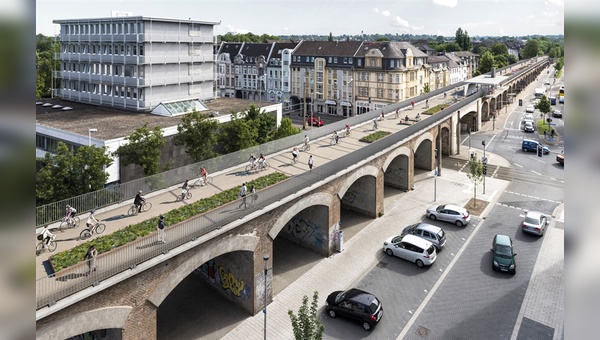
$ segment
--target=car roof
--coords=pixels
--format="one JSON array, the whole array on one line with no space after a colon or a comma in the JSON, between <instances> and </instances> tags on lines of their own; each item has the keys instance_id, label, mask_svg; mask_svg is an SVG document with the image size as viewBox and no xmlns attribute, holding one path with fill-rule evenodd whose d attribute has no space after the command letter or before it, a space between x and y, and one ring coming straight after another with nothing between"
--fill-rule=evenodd
<instances>
[{"instance_id":1,"label":"car roof","mask_svg":"<svg viewBox=\"0 0 600 340\"><path fill-rule=\"evenodd\" d=\"M526 213L526 217L536 218L539 219L539 218L544 215L540 212L534 211L529 211Z\"/></svg>"},{"instance_id":2,"label":"car roof","mask_svg":"<svg viewBox=\"0 0 600 340\"><path fill-rule=\"evenodd\" d=\"M440 227L436 226L426 223L417 223L416 225L412 225L416 228L428 231L435 233L438 233L441 229Z\"/></svg>"},{"instance_id":3,"label":"car roof","mask_svg":"<svg viewBox=\"0 0 600 340\"><path fill-rule=\"evenodd\" d=\"M346 292L346 300L350 300L358 302L365 305L370 305L372 300L377 297L372 294L362 290L354 288L352 288Z\"/></svg>"},{"instance_id":4,"label":"car roof","mask_svg":"<svg viewBox=\"0 0 600 340\"><path fill-rule=\"evenodd\" d=\"M444 209L454 210L455 211L462 212L466 211L466 209L462 207L455 205L450 204L446 204Z\"/></svg>"},{"instance_id":5,"label":"car roof","mask_svg":"<svg viewBox=\"0 0 600 340\"><path fill-rule=\"evenodd\" d=\"M523 139L523 142L529 142L539 144L539 142L529 139Z\"/></svg>"},{"instance_id":6,"label":"car roof","mask_svg":"<svg viewBox=\"0 0 600 340\"><path fill-rule=\"evenodd\" d=\"M426 240L414 235L408 234L402 238L402 242L406 242L417 246L421 248L425 249L429 248L432 244L431 242L427 241Z\"/></svg>"},{"instance_id":7,"label":"car roof","mask_svg":"<svg viewBox=\"0 0 600 340\"><path fill-rule=\"evenodd\" d=\"M511 240L509 236L501 234L496 234L496 244L511 246Z\"/></svg>"}]
</instances>

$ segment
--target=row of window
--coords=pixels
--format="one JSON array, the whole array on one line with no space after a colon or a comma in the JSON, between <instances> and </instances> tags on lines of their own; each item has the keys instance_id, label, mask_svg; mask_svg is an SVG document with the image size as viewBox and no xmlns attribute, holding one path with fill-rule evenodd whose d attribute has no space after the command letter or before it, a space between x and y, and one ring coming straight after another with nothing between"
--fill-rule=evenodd
<instances>
[{"instance_id":1,"label":"row of window","mask_svg":"<svg viewBox=\"0 0 600 340\"><path fill-rule=\"evenodd\" d=\"M125 86L91 83L89 82L69 80L64 80L62 83L64 91L73 91L101 95L105 96L122 98L139 100L144 101L144 88L140 88Z\"/></svg>"},{"instance_id":2,"label":"row of window","mask_svg":"<svg viewBox=\"0 0 600 340\"><path fill-rule=\"evenodd\" d=\"M59 140L54 138L36 134L36 148L46 151L50 152L54 152L57 150L59 141L61 141L66 144L69 149L76 152L81 145L76 145L65 141Z\"/></svg>"},{"instance_id":3,"label":"row of window","mask_svg":"<svg viewBox=\"0 0 600 340\"><path fill-rule=\"evenodd\" d=\"M90 34L92 35L103 34L133 34L144 33L144 22L122 22L120 23L106 23L84 24L61 24L61 34L66 35L86 35Z\"/></svg>"},{"instance_id":4,"label":"row of window","mask_svg":"<svg viewBox=\"0 0 600 340\"><path fill-rule=\"evenodd\" d=\"M70 53L111 55L132 56L144 56L144 44L79 44L63 43L61 46L62 53Z\"/></svg>"},{"instance_id":5,"label":"row of window","mask_svg":"<svg viewBox=\"0 0 600 340\"><path fill-rule=\"evenodd\" d=\"M102 75L117 77L144 78L145 72L145 66L129 65L119 65L103 63L85 63L67 62L63 62L62 71L67 72L77 72L89 74Z\"/></svg>"},{"instance_id":6,"label":"row of window","mask_svg":"<svg viewBox=\"0 0 600 340\"><path fill-rule=\"evenodd\" d=\"M383 89L377 89L376 96L377 98L384 99L399 100L403 99L403 90L393 89L389 89L386 91ZM365 87L358 87L358 96L365 97L370 97L369 88Z\"/></svg>"}]
</instances>

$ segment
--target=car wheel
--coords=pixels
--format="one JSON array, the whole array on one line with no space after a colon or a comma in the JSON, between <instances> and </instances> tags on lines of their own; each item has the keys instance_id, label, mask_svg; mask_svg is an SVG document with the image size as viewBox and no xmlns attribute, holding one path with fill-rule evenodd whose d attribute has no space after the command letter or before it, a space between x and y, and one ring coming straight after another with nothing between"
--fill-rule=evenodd
<instances>
[{"instance_id":1,"label":"car wheel","mask_svg":"<svg viewBox=\"0 0 600 340\"><path fill-rule=\"evenodd\" d=\"M416 260L416 263L417 267L422 268L424 265L424 263L420 260Z\"/></svg>"},{"instance_id":2,"label":"car wheel","mask_svg":"<svg viewBox=\"0 0 600 340\"><path fill-rule=\"evenodd\" d=\"M516 274L516 270L516 269L509 272L511 275L515 275Z\"/></svg>"},{"instance_id":3,"label":"car wheel","mask_svg":"<svg viewBox=\"0 0 600 340\"><path fill-rule=\"evenodd\" d=\"M521 149L525 152L527 152L527 149L525 148Z\"/></svg>"},{"instance_id":4,"label":"car wheel","mask_svg":"<svg viewBox=\"0 0 600 340\"><path fill-rule=\"evenodd\" d=\"M493 271L497 271L496 267L493 265L492 264L492 269Z\"/></svg>"},{"instance_id":5,"label":"car wheel","mask_svg":"<svg viewBox=\"0 0 600 340\"><path fill-rule=\"evenodd\" d=\"M393 256L393 252L392 250L388 248L387 250L386 248L386 251L387 255L392 256Z\"/></svg>"},{"instance_id":6,"label":"car wheel","mask_svg":"<svg viewBox=\"0 0 600 340\"><path fill-rule=\"evenodd\" d=\"M457 227L462 227L465 225L461 222L463 221L458 220L456 221L455 222L455 223Z\"/></svg>"},{"instance_id":7,"label":"car wheel","mask_svg":"<svg viewBox=\"0 0 600 340\"><path fill-rule=\"evenodd\" d=\"M371 325L367 322L363 322L363 326L362 324L364 330L369 331L371 330Z\"/></svg>"},{"instance_id":8,"label":"car wheel","mask_svg":"<svg viewBox=\"0 0 600 340\"><path fill-rule=\"evenodd\" d=\"M335 311L331 309L328 312L328 313L331 318L335 318L337 316Z\"/></svg>"},{"instance_id":9,"label":"car wheel","mask_svg":"<svg viewBox=\"0 0 600 340\"><path fill-rule=\"evenodd\" d=\"M439 253L440 252L442 248L441 248L436 245L435 248L436 248L436 252Z\"/></svg>"},{"instance_id":10,"label":"car wheel","mask_svg":"<svg viewBox=\"0 0 600 340\"><path fill-rule=\"evenodd\" d=\"M435 215L434 214L430 214L429 217L430 219L435 221L437 219Z\"/></svg>"}]
</instances>

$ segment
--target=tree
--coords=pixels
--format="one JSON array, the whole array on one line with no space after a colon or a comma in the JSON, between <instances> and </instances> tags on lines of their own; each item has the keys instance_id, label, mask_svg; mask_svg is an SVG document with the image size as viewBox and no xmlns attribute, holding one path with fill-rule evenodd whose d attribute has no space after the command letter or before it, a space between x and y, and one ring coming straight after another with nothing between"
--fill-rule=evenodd
<instances>
[{"instance_id":1,"label":"tree","mask_svg":"<svg viewBox=\"0 0 600 340\"><path fill-rule=\"evenodd\" d=\"M295 315L292 310L288 310L288 314L291 320L295 339L298 340L321 340L323 336L324 326L317 316L318 306L318 293L316 290L313 295L313 299L311 304L310 311L308 308L308 296L304 295L302 305L298 311L298 315Z\"/></svg>"},{"instance_id":2,"label":"tree","mask_svg":"<svg viewBox=\"0 0 600 340\"><path fill-rule=\"evenodd\" d=\"M272 137L272 140L275 140L289 136L300 133L300 129L293 126L293 123L291 119L287 117L283 118L279 127L275 132Z\"/></svg>"},{"instance_id":3,"label":"tree","mask_svg":"<svg viewBox=\"0 0 600 340\"><path fill-rule=\"evenodd\" d=\"M505 43L501 43L495 42L491 47L491 51L494 56L503 55L508 55L508 48Z\"/></svg>"},{"instance_id":4,"label":"tree","mask_svg":"<svg viewBox=\"0 0 600 340\"><path fill-rule=\"evenodd\" d=\"M329 33L328 41L333 41L334 40L332 34L332 32Z\"/></svg>"},{"instance_id":5,"label":"tree","mask_svg":"<svg viewBox=\"0 0 600 340\"><path fill-rule=\"evenodd\" d=\"M276 129L276 119L273 115L266 114L264 110L262 112L256 105L252 104L248 107L244 113L244 119L251 125L256 129L257 133L256 141L259 145L267 142L271 140L272 135Z\"/></svg>"},{"instance_id":6,"label":"tree","mask_svg":"<svg viewBox=\"0 0 600 340\"><path fill-rule=\"evenodd\" d=\"M467 174L468 178L473 182L474 190L474 206L476 206L476 188L478 184L482 182L484 178L483 169L483 163L474 156L470 158L468 163L470 171Z\"/></svg>"},{"instance_id":7,"label":"tree","mask_svg":"<svg viewBox=\"0 0 600 340\"><path fill-rule=\"evenodd\" d=\"M425 83L424 87L423 88L423 92L426 93L430 92L430 88L429 83Z\"/></svg>"},{"instance_id":8,"label":"tree","mask_svg":"<svg viewBox=\"0 0 600 340\"><path fill-rule=\"evenodd\" d=\"M493 56L491 52L488 51L483 54L480 60L479 67L478 69L481 74L483 74L491 71L491 69L495 64L494 56Z\"/></svg>"},{"instance_id":9,"label":"tree","mask_svg":"<svg viewBox=\"0 0 600 340\"><path fill-rule=\"evenodd\" d=\"M175 145L184 145L187 153L191 156L194 161L197 162L214 157L217 153L213 150L218 141L217 132L219 128L219 124L216 120L208 118L197 111L194 111L183 116L180 123L177 128L178 132L175 138Z\"/></svg>"},{"instance_id":10,"label":"tree","mask_svg":"<svg viewBox=\"0 0 600 340\"><path fill-rule=\"evenodd\" d=\"M440 35L436 37L436 42L439 44L444 43L445 39L443 36Z\"/></svg>"},{"instance_id":11,"label":"tree","mask_svg":"<svg viewBox=\"0 0 600 340\"><path fill-rule=\"evenodd\" d=\"M502 54L494 56L494 64L496 68L501 68L509 65L509 62L506 54Z\"/></svg>"},{"instance_id":12,"label":"tree","mask_svg":"<svg viewBox=\"0 0 600 340\"><path fill-rule=\"evenodd\" d=\"M564 57L561 57L556 63L554 67L556 71L560 71L563 68L564 64Z\"/></svg>"},{"instance_id":13,"label":"tree","mask_svg":"<svg viewBox=\"0 0 600 340\"><path fill-rule=\"evenodd\" d=\"M507 57L509 64L509 65L514 64L518 62L518 58L514 55L512 54L508 54Z\"/></svg>"},{"instance_id":14,"label":"tree","mask_svg":"<svg viewBox=\"0 0 600 340\"><path fill-rule=\"evenodd\" d=\"M225 153L229 153L248 148L258 144L256 141L258 134L257 128L244 119L241 119L233 112L231 121L222 125L222 132L219 137L220 141L224 148Z\"/></svg>"},{"instance_id":15,"label":"tree","mask_svg":"<svg viewBox=\"0 0 600 340\"><path fill-rule=\"evenodd\" d=\"M456 30L455 41L460 47L460 50L464 51L468 51L471 49L472 45L470 38L467 31L463 31L462 28L459 27L457 31Z\"/></svg>"},{"instance_id":16,"label":"tree","mask_svg":"<svg viewBox=\"0 0 600 340\"><path fill-rule=\"evenodd\" d=\"M76 151L70 148L64 142L59 142L54 154L48 152L41 161L43 165L41 169L36 175L36 198L38 204L45 204L80 195L89 192L99 190L103 188L109 175L103 170L112 164L113 160L106 152L106 147L97 148L93 146L79 146Z\"/></svg>"},{"instance_id":17,"label":"tree","mask_svg":"<svg viewBox=\"0 0 600 340\"><path fill-rule=\"evenodd\" d=\"M538 103L536 105L535 103L535 108L539 110L544 116L544 117L549 113L551 112L551 105L549 99L544 95L542 95L542 96Z\"/></svg>"},{"instance_id":18,"label":"tree","mask_svg":"<svg viewBox=\"0 0 600 340\"><path fill-rule=\"evenodd\" d=\"M146 177L160 172L160 164L161 148L165 145L166 140L163 136L160 126L156 126L153 130L149 130L147 122L143 126L136 128L134 132L126 139L130 143L120 146L113 154L120 157L120 162L124 165L135 164L139 165L143 168L143 172Z\"/></svg>"},{"instance_id":19,"label":"tree","mask_svg":"<svg viewBox=\"0 0 600 340\"><path fill-rule=\"evenodd\" d=\"M536 39L532 39L528 40L525 46L521 52L521 55L523 59L528 59L537 56L541 54L540 45L539 41Z\"/></svg>"}]
</instances>

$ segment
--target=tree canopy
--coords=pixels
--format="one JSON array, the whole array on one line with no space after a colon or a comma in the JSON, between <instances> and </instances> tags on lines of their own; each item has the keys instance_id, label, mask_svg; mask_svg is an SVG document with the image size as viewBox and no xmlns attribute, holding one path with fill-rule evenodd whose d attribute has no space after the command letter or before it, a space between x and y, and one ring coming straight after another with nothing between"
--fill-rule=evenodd
<instances>
[{"instance_id":1,"label":"tree canopy","mask_svg":"<svg viewBox=\"0 0 600 340\"><path fill-rule=\"evenodd\" d=\"M535 39L531 39L526 42L525 46L521 52L521 55L523 59L528 59L539 55L543 53L542 52L540 48L540 45L539 40Z\"/></svg>"},{"instance_id":2,"label":"tree canopy","mask_svg":"<svg viewBox=\"0 0 600 340\"><path fill-rule=\"evenodd\" d=\"M455 42L460 46L460 50L463 51L469 51L472 47L471 39L470 38L467 31L463 31L462 28L459 27L456 32L455 37Z\"/></svg>"},{"instance_id":3,"label":"tree canopy","mask_svg":"<svg viewBox=\"0 0 600 340\"><path fill-rule=\"evenodd\" d=\"M120 162L124 165L135 164L139 165L143 168L143 172L146 177L161 172L160 166L161 148L166 144L166 139L163 137L161 127L157 125L152 131L148 127L148 122L142 126L137 128L127 139L129 143L121 146L113 153L120 158Z\"/></svg>"},{"instance_id":4,"label":"tree canopy","mask_svg":"<svg viewBox=\"0 0 600 340\"><path fill-rule=\"evenodd\" d=\"M194 111L181 117L181 123L177 126L178 133L175 138L175 145L185 145L187 154L191 156L194 161L197 162L216 156L215 147L218 142L218 137L217 133L219 129L219 124L215 119L208 118L197 111Z\"/></svg>"}]
</instances>

